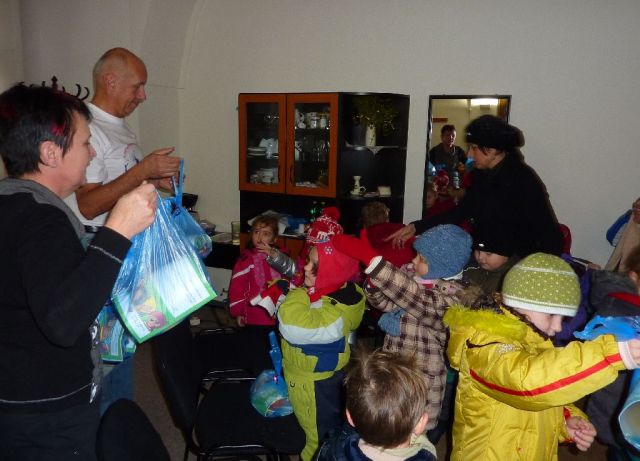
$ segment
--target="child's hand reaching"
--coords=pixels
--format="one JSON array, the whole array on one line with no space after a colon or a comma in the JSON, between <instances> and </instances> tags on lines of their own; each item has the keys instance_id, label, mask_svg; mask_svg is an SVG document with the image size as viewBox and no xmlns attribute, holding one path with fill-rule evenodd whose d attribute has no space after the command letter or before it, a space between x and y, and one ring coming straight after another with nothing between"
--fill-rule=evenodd
<instances>
[{"instance_id":1,"label":"child's hand reaching","mask_svg":"<svg viewBox=\"0 0 640 461\"><path fill-rule=\"evenodd\" d=\"M592 444L595 438L597 431L591 422L579 417L571 417L566 420L567 431L577 448L581 451L586 451Z\"/></svg>"},{"instance_id":2,"label":"child's hand reaching","mask_svg":"<svg viewBox=\"0 0 640 461\"><path fill-rule=\"evenodd\" d=\"M265 254L271 257L275 257L275 253L277 252L277 249L268 244L262 243L264 242L260 242L255 244L255 249L256 247L257 251Z\"/></svg>"},{"instance_id":3,"label":"child's hand reaching","mask_svg":"<svg viewBox=\"0 0 640 461\"><path fill-rule=\"evenodd\" d=\"M631 340L619 342L618 343L619 350L624 364L627 369L635 369L640 368L640 339L632 339Z\"/></svg>"}]
</instances>

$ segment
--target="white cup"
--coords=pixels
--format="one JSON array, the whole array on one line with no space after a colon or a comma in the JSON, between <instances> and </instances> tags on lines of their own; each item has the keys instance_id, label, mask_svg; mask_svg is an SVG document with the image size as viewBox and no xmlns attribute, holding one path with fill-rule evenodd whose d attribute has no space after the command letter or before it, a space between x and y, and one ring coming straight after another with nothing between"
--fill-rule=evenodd
<instances>
[{"instance_id":1,"label":"white cup","mask_svg":"<svg viewBox=\"0 0 640 461\"><path fill-rule=\"evenodd\" d=\"M378 192L380 196L390 196L391 194L391 190L390 186L378 186Z\"/></svg>"}]
</instances>

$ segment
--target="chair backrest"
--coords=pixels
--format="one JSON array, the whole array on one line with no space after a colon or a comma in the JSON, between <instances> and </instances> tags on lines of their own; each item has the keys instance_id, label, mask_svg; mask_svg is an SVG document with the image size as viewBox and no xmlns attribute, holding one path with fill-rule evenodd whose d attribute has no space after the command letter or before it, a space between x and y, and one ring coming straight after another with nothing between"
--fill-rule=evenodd
<instances>
[{"instance_id":1,"label":"chair backrest","mask_svg":"<svg viewBox=\"0 0 640 461\"><path fill-rule=\"evenodd\" d=\"M169 409L175 422L183 432L187 441L191 442L191 433L195 421L203 371L203 367L189 327L189 320L187 319L170 330L152 339L155 363L158 374Z\"/></svg>"},{"instance_id":2,"label":"chair backrest","mask_svg":"<svg viewBox=\"0 0 640 461\"><path fill-rule=\"evenodd\" d=\"M96 452L99 461L137 461L145 459L157 461L170 461L170 456L161 438L141 408L133 401L126 399L121 399L110 405L102 418L97 435Z\"/></svg>"}]
</instances>

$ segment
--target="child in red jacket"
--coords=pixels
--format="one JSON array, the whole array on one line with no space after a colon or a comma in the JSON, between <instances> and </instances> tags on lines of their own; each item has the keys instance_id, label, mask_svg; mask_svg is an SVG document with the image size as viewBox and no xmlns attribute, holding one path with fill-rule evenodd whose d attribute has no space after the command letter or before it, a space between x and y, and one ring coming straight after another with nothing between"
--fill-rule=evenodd
<instances>
[{"instance_id":1,"label":"child in red jacket","mask_svg":"<svg viewBox=\"0 0 640 461\"><path fill-rule=\"evenodd\" d=\"M235 318L239 327L252 326L273 327L276 319L261 307L251 305L250 300L265 290L271 280L282 278L282 275L270 266L267 261L268 248L274 247L278 234L278 223L275 217L267 215L261 215L254 219L251 229L251 239L247 248L240 255L233 269L229 289L230 315Z\"/></svg>"}]
</instances>

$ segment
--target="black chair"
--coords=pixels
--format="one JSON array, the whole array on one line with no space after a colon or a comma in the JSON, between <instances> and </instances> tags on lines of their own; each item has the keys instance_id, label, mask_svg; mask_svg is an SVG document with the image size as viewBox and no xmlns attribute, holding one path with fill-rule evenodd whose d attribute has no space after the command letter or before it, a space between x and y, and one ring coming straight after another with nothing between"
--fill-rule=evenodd
<instances>
[{"instance_id":1,"label":"black chair","mask_svg":"<svg viewBox=\"0 0 640 461\"><path fill-rule=\"evenodd\" d=\"M268 337L269 331L276 330L276 327L258 327L254 326L247 328L227 327L211 328L200 330L195 336L196 345L208 379L236 377L256 377L264 370L273 367L268 352L270 348ZM219 325L222 324L221 315L228 316L228 299L221 301L214 301L209 304ZM218 311L224 313L219 315Z\"/></svg>"},{"instance_id":2,"label":"black chair","mask_svg":"<svg viewBox=\"0 0 640 461\"><path fill-rule=\"evenodd\" d=\"M183 321L171 330L153 339L153 349L156 366L165 397L174 420L183 433L186 442L185 461L190 451L196 452L199 461L220 456L253 459L258 455L264 455L271 460L301 452L305 442L305 436L294 415L277 418L264 418L251 406L249 390L254 378L221 378L217 376L208 381L198 350L187 321Z\"/></svg>"},{"instance_id":3,"label":"black chair","mask_svg":"<svg viewBox=\"0 0 640 461\"><path fill-rule=\"evenodd\" d=\"M170 461L170 456L161 438L145 414L135 402L127 399L121 399L110 405L102 417L97 435L96 448L98 461L137 461L146 459L157 461Z\"/></svg>"},{"instance_id":4,"label":"black chair","mask_svg":"<svg viewBox=\"0 0 640 461\"><path fill-rule=\"evenodd\" d=\"M269 355L269 347L268 333L274 329L269 327L247 328L228 328L208 329L199 331L195 336L195 343L203 366L206 373L204 377L208 380L219 378L248 377L255 378L265 369L273 368Z\"/></svg>"}]
</instances>

